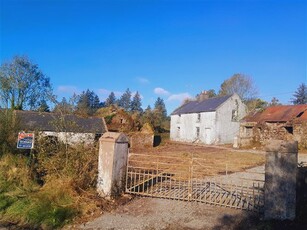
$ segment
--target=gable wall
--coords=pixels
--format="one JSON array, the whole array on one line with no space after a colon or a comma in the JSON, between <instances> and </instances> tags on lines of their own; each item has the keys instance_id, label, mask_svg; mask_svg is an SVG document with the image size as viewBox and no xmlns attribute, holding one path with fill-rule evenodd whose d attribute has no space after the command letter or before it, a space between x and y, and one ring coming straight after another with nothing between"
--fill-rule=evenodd
<instances>
[{"instance_id":1,"label":"gable wall","mask_svg":"<svg viewBox=\"0 0 307 230\"><path fill-rule=\"evenodd\" d=\"M222 143L224 144L229 143L233 143L234 139L235 136L239 135L240 123L239 121L245 116L246 116L246 110L247 110L245 105L241 100L238 95L235 94L230 98L217 109L217 121L218 121L216 126L217 138L217 143ZM233 118L232 112L233 110L237 110L237 115L235 119L231 119Z\"/></svg>"}]
</instances>

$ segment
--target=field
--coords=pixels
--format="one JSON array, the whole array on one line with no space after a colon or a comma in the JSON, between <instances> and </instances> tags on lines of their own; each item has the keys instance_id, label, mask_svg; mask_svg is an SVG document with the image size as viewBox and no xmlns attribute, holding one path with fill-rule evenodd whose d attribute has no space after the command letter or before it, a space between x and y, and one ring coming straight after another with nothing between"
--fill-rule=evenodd
<instances>
[{"instance_id":1,"label":"field","mask_svg":"<svg viewBox=\"0 0 307 230\"><path fill-rule=\"evenodd\" d=\"M184 144L172 142L168 142L163 145L155 148L148 148L132 149L129 161L133 167L137 167L150 168L154 169L158 163L160 168L164 162L165 167L183 168L186 166L191 165L195 168L201 169L202 173L201 176L211 176L242 171L251 168L264 164L265 160L265 156L263 152L258 152L246 150L236 150L229 147L221 146L214 147L202 145ZM201 170L194 170L199 171Z\"/></svg>"}]
</instances>

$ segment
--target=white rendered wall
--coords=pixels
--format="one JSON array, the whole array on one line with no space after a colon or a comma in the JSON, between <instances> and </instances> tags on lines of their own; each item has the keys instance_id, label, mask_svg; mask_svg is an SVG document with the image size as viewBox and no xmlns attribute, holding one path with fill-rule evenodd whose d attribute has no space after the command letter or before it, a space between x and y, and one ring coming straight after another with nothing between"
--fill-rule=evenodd
<instances>
[{"instance_id":1,"label":"white rendered wall","mask_svg":"<svg viewBox=\"0 0 307 230\"><path fill-rule=\"evenodd\" d=\"M246 114L246 108L245 104L243 104L238 95L234 94L231 98L221 105L217 110L217 119L218 121L216 125L217 139L217 143L225 144L229 143L233 143L234 139L234 137L238 135L239 134L240 126L240 121ZM238 111L237 117L236 121L232 120L232 113L233 109Z\"/></svg>"}]
</instances>

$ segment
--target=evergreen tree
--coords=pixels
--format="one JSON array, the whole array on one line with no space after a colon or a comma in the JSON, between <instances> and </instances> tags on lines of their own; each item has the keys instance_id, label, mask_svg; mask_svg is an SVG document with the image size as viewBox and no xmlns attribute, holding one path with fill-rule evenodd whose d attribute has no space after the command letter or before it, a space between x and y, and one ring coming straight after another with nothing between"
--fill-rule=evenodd
<instances>
[{"instance_id":1,"label":"evergreen tree","mask_svg":"<svg viewBox=\"0 0 307 230\"><path fill-rule=\"evenodd\" d=\"M141 102L141 98L139 93L137 91L133 98L131 102L131 106L130 109L132 112L140 112L140 113L144 110L141 107L142 103Z\"/></svg>"},{"instance_id":2,"label":"evergreen tree","mask_svg":"<svg viewBox=\"0 0 307 230\"><path fill-rule=\"evenodd\" d=\"M114 93L115 92L111 92L109 96L108 97L105 102L105 106L107 106L108 108L108 106L116 104L116 97Z\"/></svg>"},{"instance_id":3,"label":"evergreen tree","mask_svg":"<svg viewBox=\"0 0 307 230\"><path fill-rule=\"evenodd\" d=\"M118 101L118 105L127 111L129 111L131 103L131 93L128 87L127 90L125 92Z\"/></svg>"},{"instance_id":4,"label":"evergreen tree","mask_svg":"<svg viewBox=\"0 0 307 230\"><path fill-rule=\"evenodd\" d=\"M293 98L291 102L296 105L299 104L307 104L307 88L306 84L302 83L298 88L296 92L295 92L293 96L295 97Z\"/></svg>"},{"instance_id":5,"label":"evergreen tree","mask_svg":"<svg viewBox=\"0 0 307 230\"><path fill-rule=\"evenodd\" d=\"M72 113L73 109L72 107L67 101L65 97L63 97L61 101L62 102L57 103L57 104L53 110L53 112L64 114L68 114Z\"/></svg>"},{"instance_id":6,"label":"evergreen tree","mask_svg":"<svg viewBox=\"0 0 307 230\"><path fill-rule=\"evenodd\" d=\"M168 120L167 119L167 113L164 101L162 98L158 97L154 105L154 109L152 113L153 121L153 126L154 126L156 130L160 131L163 125L164 121Z\"/></svg>"},{"instance_id":7,"label":"evergreen tree","mask_svg":"<svg viewBox=\"0 0 307 230\"><path fill-rule=\"evenodd\" d=\"M159 97L158 97L154 105L154 110L155 110L159 111L162 115L162 117L163 119L167 117L167 112L165 104L163 99Z\"/></svg>"},{"instance_id":8,"label":"evergreen tree","mask_svg":"<svg viewBox=\"0 0 307 230\"><path fill-rule=\"evenodd\" d=\"M144 111L142 118L142 123L145 124L143 123L148 123L152 125L153 127L154 125L154 119L152 110L149 104L148 106Z\"/></svg>"},{"instance_id":9,"label":"evergreen tree","mask_svg":"<svg viewBox=\"0 0 307 230\"><path fill-rule=\"evenodd\" d=\"M83 91L79 97L79 99L77 105L77 113L84 115L90 115L94 114L99 107L100 102L99 99L99 98L94 92L87 89L87 91Z\"/></svg>"}]
</instances>

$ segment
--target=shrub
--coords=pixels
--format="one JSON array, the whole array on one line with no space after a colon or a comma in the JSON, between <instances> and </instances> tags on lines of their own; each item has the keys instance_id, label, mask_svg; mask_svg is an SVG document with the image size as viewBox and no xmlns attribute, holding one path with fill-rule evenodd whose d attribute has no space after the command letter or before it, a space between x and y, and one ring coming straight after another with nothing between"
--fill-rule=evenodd
<instances>
[{"instance_id":1,"label":"shrub","mask_svg":"<svg viewBox=\"0 0 307 230\"><path fill-rule=\"evenodd\" d=\"M0 156L6 153L12 152L16 145L16 141L19 128L19 121L15 118L13 110L5 109L1 110L0 111Z\"/></svg>"}]
</instances>

